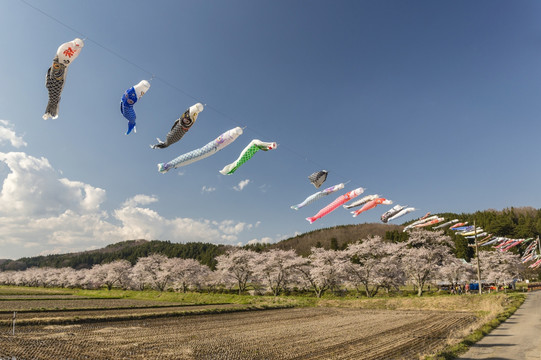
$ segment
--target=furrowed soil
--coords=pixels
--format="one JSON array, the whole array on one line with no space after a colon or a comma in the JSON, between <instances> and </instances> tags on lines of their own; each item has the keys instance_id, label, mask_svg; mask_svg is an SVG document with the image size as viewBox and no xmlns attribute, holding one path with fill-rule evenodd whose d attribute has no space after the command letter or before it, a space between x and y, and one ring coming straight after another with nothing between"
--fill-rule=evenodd
<instances>
[{"instance_id":1,"label":"furrowed soil","mask_svg":"<svg viewBox=\"0 0 541 360\"><path fill-rule=\"evenodd\" d=\"M309 307L299 308L181 316L173 316L124 321L100 321L88 323L29 325L17 327L15 335L11 335L12 327L5 325L0 326L0 359L199 359L416 359L423 354L431 353L447 344L452 334L469 327L477 319L473 313L461 311L394 310L365 309L346 307ZM131 309L132 313L150 310L143 308ZM218 305L203 305L210 310ZM9 314L0 314L4 320ZM101 313L120 310L105 310Z\"/></svg>"}]
</instances>

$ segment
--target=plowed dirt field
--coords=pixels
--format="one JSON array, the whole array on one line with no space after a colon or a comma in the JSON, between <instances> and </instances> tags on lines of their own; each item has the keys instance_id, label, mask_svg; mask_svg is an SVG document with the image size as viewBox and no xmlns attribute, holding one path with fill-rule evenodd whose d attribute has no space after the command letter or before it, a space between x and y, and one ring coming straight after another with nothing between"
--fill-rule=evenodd
<instances>
[{"instance_id":1,"label":"plowed dirt field","mask_svg":"<svg viewBox=\"0 0 541 360\"><path fill-rule=\"evenodd\" d=\"M0 336L0 358L33 359L418 359L419 355L429 353L444 345L451 334L468 326L476 319L472 313L461 312L376 310L316 307L201 315L179 316L140 320L98 322L67 325L29 325L16 328L16 334L12 336L10 327L2 326Z\"/></svg>"}]
</instances>

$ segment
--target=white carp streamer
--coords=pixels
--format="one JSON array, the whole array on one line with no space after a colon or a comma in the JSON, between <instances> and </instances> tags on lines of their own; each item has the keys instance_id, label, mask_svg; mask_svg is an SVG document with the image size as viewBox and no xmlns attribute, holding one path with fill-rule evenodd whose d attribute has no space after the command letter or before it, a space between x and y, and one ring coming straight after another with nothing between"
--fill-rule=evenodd
<instances>
[{"instance_id":1,"label":"white carp streamer","mask_svg":"<svg viewBox=\"0 0 541 360\"><path fill-rule=\"evenodd\" d=\"M394 207L382 214L380 218L383 223L387 223L393 216L397 214L402 210L408 206L398 205L400 204L394 206Z\"/></svg>"},{"instance_id":2,"label":"white carp streamer","mask_svg":"<svg viewBox=\"0 0 541 360\"><path fill-rule=\"evenodd\" d=\"M346 209L349 209L363 205L367 203L380 197L378 194L371 194L373 195L368 195L350 204L344 205L342 206Z\"/></svg>"},{"instance_id":3,"label":"white carp streamer","mask_svg":"<svg viewBox=\"0 0 541 360\"><path fill-rule=\"evenodd\" d=\"M416 210L416 209L412 207L408 207L403 209L394 215L389 218L388 221L390 221L405 215Z\"/></svg>"},{"instance_id":4,"label":"white carp streamer","mask_svg":"<svg viewBox=\"0 0 541 360\"><path fill-rule=\"evenodd\" d=\"M315 193L306 198L304 201L296 205L292 205L291 208L295 210L299 210L298 209L308 205L319 199L332 193L338 190L340 190L344 188L344 183L341 183L327 188L321 191Z\"/></svg>"},{"instance_id":5,"label":"white carp streamer","mask_svg":"<svg viewBox=\"0 0 541 360\"><path fill-rule=\"evenodd\" d=\"M196 162L212 155L234 142L243 132L242 128L236 127L225 132L201 148L193 150L174 159L168 162L158 164L158 172L165 173L171 169L183 166Z\"/></svg>"},{"instance_id":6,"label":"white carp streamer","mask_svg":"<svg viewBox=\"0 0 541 360\"><path fill-rule=\"evenodd\" d=\"M437 229L445 227L458 222L460 220L456 219L453 219L453 220L446 222L440 225L434 227L433 229Z\"/></svg>"}]
</instances>

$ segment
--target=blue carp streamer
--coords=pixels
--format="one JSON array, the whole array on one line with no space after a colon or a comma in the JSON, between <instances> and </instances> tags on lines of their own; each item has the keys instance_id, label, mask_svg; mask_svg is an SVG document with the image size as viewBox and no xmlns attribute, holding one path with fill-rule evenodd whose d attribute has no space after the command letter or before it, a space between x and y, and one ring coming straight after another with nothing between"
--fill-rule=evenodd
<instances>
[{"instance_id":1,"label":"blue carp streamer","mask_svg":"<svg viewBox=\"0 0 541 360\"><path fill-rule=\"evenodd\" d=\"M130 134L132 131L136 132L136 114L133 105L147 92L150 87L150 83L146 80L142 80L141 82L125 91L121 99L120 106L120 110L122 114L128 121L128 129L126 135Z\"/></svg>"}]
</instances>

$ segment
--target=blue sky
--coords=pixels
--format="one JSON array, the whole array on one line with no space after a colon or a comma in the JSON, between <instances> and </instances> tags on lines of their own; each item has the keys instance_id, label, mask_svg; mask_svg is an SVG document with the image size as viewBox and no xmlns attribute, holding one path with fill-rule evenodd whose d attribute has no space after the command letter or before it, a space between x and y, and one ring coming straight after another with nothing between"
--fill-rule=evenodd
<instances>
[{"instance_id":1,"label":"blue sky","mask_svg":"<svg viewBox=\"0 0 541 360\"><path fill-rule=\"evenodd\" d=\"M540 3L536 1L137 1L128 2L18 1L0 1L0 75L0 259L85 250L128 239L157 239L175 242L200 241L227 244L276 241L319 228L376 221L390 207L382 205L355 218L342 207L311 225L305 220L342 193L360 187L417 210L396 222L417 218L427 212L464 212L520 206L541 207L539 154L541 73L541 42ZM79 36L86 41L80 56L70 66L57 120L41 120L48 100L44 77L58 46ZM202 146L236 125L246 129L232 145L204 160L160 175L155 165ZM163 139L174 121L196 101L207 105L183 140L166 149L149 149L157 136ZM127 122L118 111L122 93L141 80L152 78L150 91L136 104L137 133L126 136ZM330 171L324 187L348 181L345 189L298 211L289 208L316 191L306 177L321 168ZM217 172L233 160L252 139L278 142L278 149L259 153L228 177Z\"/></svg>"}]
</instances>

